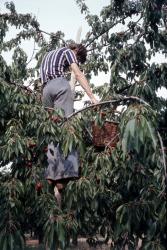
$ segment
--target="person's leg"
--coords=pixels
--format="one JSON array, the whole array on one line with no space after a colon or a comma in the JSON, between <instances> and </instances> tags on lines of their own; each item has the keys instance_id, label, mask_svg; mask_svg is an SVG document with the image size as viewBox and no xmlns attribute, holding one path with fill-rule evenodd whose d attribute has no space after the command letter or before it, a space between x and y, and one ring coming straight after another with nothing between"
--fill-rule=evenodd
<instances>
[{"instance_id":1,"label":"person's leg","mask_svg":"<svg viewBox=\"0 0 167 250\"><path fill-rule=\"evenodd\" d=\"M69 179L78 178L79 171L78 160L78 153L76 149L73 149L68 155L66 159L65 158L64 167L65 170L63 176L66 180L67 178Z\"/></svg>"},{"instance_id":2,"label":"person's leg","mask_svg":"<svg viewBox=\"0 0 167 250\"><path fill-rule=\"evenodd\" d=\"M59 108L64 110L65 114L66 117L73 113L73 105L74 103L72 95L71 88L69 83L65 78L61 77L59 78L58 78L50 80L44 88L43 91L43 95L42 99L44 107L49 107L53 108L54 107L55 109Z\"/></svg>"},{"instance_id":3,"label":"person's leg","mask_svg":"<svg viewBox=\"0 0 167 250\"><path fill-rule=\"evenodd\" d=\"M44 107L47 108L54 108L54 102L51 97L50 90L49 82L51 81L49 81L43 89L42 98L42 102Z\"/></svg>"},{"instance_id":4,"label":"person's leg","mask_svg":"<svg viewBox=\"0 0 167 250\"><path fill-rule=\"evenodd\" d=\"M54 82L51 83L54 88L56 93L53 93L52 96L52 100L54 101L54 105L55 109L58 108L59 108L63 109L65 113L65 117L67 117L73 113L73 106L74 102L72 96L71 88L69 83L66 79L59 77L61 78L56 79L56 86L54 86Z\"/></svg>"},{"instance_id":5,"label":"person's leg","mask_svg":"<svg viewBox=\"0 0 167 250\"><path fill-rule=\"evenodd\" d=\"M52 179L54 183L56 180L56 188L55 193L57 197L56 196L58 203L60 199L60 197L57 191L61 191L68 181L64 181L64 177L69 180L69 177L77 177L78 160L77 153L71 152L67 158L68 159L64 159L63 156L62 152L60 152L60 148L50 144L47 155L48 157L48 162L49 164L46 172L47 178L51 180ZM49 107L60 108L64 110L65 114L66 117L73 113L73 101L71 89L69 84L67 80L63 78L58 78L50 81L49 82L44 89L43 94L43 103L45 107ZM74 168L75 170L75 175L74 172ZM51 147L52 149L49 148Z\"/></svg>"},{"instance_id":6,"label":"person's leg","mask_svg":"<svg viewBox=\"0 0 167 250\"><path fill-rule=\"evenodd\" d=\"M56 155L55 150L56 148L53 143L51 143L48 145L48 149L47 156L48 166L45 172L45 177L47 180L49 185L52 186L53 184L53 187L54 195L57 201L59 207L61 207L61 195L59 191L59 190L63 188L59 185L57 189L57 185L54 179L55 177L57 165L56 162ZM52 82L50 81L49 81L43 90L43 94L42 98L43 106L47 108L54 108L54 100L52 97L53 94L56 95L57 88L54 88L54 85L50 84Z\"/></svg>"},{"instance_id":7,"label":"person's leg","mask_svg":"<svg viewBox=\"0 0 167 250\"><path fill-rule=\"evenodd\" d=\"M57 92L58 94L54 96L54 108L59 107L63 109L65 113L66 118L67 117L73 113L73 109L74 103L73 96L69 82L65 79L63 78L59 78L57 82ZM64 159L63 163L64 165L62 173L62 179L59 179L57 182L57 187L60 191L62 190L64 186L66 186L70 179L71 180L77 178L78 178L79 173L78 158L78 153L76 150L72 150L68 155L66 159ZM60 155L63 155L63 151L62 153L59 147L59 151Z\"/></svg>"}]
</instances>

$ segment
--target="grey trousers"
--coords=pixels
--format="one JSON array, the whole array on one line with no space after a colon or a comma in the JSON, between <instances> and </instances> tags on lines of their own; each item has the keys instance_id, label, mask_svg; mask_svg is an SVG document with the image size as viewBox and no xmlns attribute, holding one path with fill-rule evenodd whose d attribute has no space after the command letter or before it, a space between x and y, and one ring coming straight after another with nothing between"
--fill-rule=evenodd
<instances>
[{"instance_id":1,"label":"grey trousers","mask_svg":"<svg viewBox=\"0 0 167 250\"><path fill-rule=\"evenodd\" d=\"M47 156L48 166L45 172L45 175L46 179L53 180L55 181L58 180L70 178L74 178L78 177L78 172L79 167L78 160L78 154L76 150L72 150L66 158L65 159L58 144L56 147L53 142L48 145L48 149ZM65 114L66 117L70 115L73 111L73 99L72 95L71 88L68 81L65 78L61 77L59 78L53 79L49 81L46 85L43 90L43 98L42 96L43 105L46 107L56 108L60 108L64 110Z\"/></svg>"},{"instance_id":2,"label":"grey trousers","mask_svg":"<svg viewBox=\"0 0 167 250\"><path fill-rule=\"evenodd\" d=\"M58 77L60 78L53 79L49 81L48 82L44 88L43 91L43 99L42 97L43 105L46 107L57 108L61 108L64 110L65 114L66 117L70 115L73 111L73 99L70 85L68 81L64 78L62 77Z\"/></svg>"}]
</instances>

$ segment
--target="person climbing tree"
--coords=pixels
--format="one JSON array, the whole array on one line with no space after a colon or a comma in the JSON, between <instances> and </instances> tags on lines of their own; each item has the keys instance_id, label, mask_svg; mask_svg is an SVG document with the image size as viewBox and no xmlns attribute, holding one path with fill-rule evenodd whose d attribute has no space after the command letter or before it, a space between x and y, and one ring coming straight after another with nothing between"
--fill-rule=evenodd
<instances>
[{"instance_id":1,"label":"person climbing tree","mask_svg":"<svg viewBox=\"0 0 167 250\"><path fill-rule=\"evenodd\" d=\"M48 52L44 57L40 69L41 81L43 85L43 96L42 98L43 104L46 108L63 109L65 117L68 117L73 111L73 105L74 101L70 85L65 76L65 72L69 66L74 73L76 79L89 97L93 104L99 103L98 102L92 92L88 82L86 78L79 68L79 63L83 64L86 60L87 52L86 48L81 44L70 44L69 47L64 47ZM52 142L48 147L47 158L48 156L48 167L46 171L46 179L51 183L55 183L55 195L60 206L60 194L59 192L63 187L62 183L63 179L78 177L78 155L76 150L72 150L65 160L62 153L59 145L55 145Z\"/></svg>"}]
</instances>

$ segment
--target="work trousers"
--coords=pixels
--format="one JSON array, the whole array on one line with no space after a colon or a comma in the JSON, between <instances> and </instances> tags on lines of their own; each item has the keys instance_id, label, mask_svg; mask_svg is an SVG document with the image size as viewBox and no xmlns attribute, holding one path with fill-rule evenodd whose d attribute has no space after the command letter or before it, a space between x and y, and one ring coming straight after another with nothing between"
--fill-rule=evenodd
<instances>
[{"instance_id":1,"label":"work trousers","mask_svg":"<svg viewBox=\"0 0 167 250\"><path fill-rule=\"evenodd\" d=\"M79 170L78 161L78 154L76 150L74 149L70 152L66 158L64 157L59 144L55 146L55 142L51 142L48 146L47 156L48 166L45 172L45 175L46 179L57 181L58 180L70 178L74 178L78 177L78 168ZM73 113L73 99L70 85L68 81L64 78L63 77L59 77L48 81L43 90L43 98L42 96L43 105L48 108L60 108L64 110L65 116L66 117Z\"/></svg>"}]
</instances>

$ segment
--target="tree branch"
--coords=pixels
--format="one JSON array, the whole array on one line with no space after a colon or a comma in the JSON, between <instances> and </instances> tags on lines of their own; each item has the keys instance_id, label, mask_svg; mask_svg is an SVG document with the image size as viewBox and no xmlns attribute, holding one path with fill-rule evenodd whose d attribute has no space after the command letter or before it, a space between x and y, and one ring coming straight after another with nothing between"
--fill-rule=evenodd
<instances>
[{"instance_id":1,"label":"tree branch","mask_svg":"<svg viewBox=\"0 0 167 250\"><path fill-rule=\"evenodd\" d=\"M119 23L126 19L128 17L123 17L123 18L119 20L113 24L109 27L108 28L107 30L101 32L97 35L87 44L86 43L85 47L91 46L89 45L91 44L102 35L106 33L112 28Z\"/></svg>"},{"instance_id":2,"label":"tree branch","mask_svg":"<svg viewBox=\"0 0 167 250\"><path fill-rule=\"evenodd\" d=\"M75 112L67 117L67 120L71 118L77 114L86 110L96 107L104 105L115 104L126 101L130 100L139 102L140 103L144 104L148 106L150 106L149 104L140 98L135 96L124 97L122 96L120 97L119 95L119 99L112 100L108 101L100 102L96 104L93 104L87 107L81 109Z\"/></svg>"},{"instance_id":3,"label":"tree branch","mask_svg":"<svg viewBox=\"0 0 167 250\"><path fill-rule=\"evenodd\" d=\"M51 33L44 31L40 29L38 31L42 33L46 34L50 36L52 36L53 33ZM67 44L64 39L63 39L59 37L58 37L66 46Z\"/></svg>"},{"instance_id":4,"label":"tree branch","mask_svg":"<svg viewBox=\"0 0 167 250\"><path fill-rule=\"evenodd\" d=\"M136 26L137 24L142 18L142 14L141 17L135 22L134 23ZM126 29L128 30L123 31L124 34L128 33L129 30L130 32L130 28ZM94 50L98 48L93 48L86 51L89 51L87 52ZM102 46L104 47L111 45L108 43L104 45ZM138 40L142 37L140 35ZM98 39L100 36L97 38ZM135 40L135 42L134 45L136 42ZM116 24L117 24L117 23L116 22ZM107 32L107 31L106 30L106 32ZM118 34L118 33L117 32L117 34ZM86 45L86 47L87 47L87 46Z\"/></svg>"},{"instance_id":5,"label":"tree branch","mask_svg":"<svg viewBox=\"0 0 167 250\"><path fill-rule=\"evenodd\" d=\"M32 54L29 60L26 64L26 66L32 61L34 56L35 50L35 43L36 43L34 39L33 50Z\"/></svg>"},{"instance_id":6,"label":"tree branch","mask_svg":"<svg viewBox=\"0 0 167 250\"><path fill-rule=\"evenodd\" d=\"M4 81L7 85L13 85L25 91L27 91L35 95L36 95L35 91L31 89L27 86L19 84L12 82L9 83ZM37 92L37 91L36 90L36 92ZM39 92L38 91L38 93L39 93Z\"/></svg>"}]
</instances>

